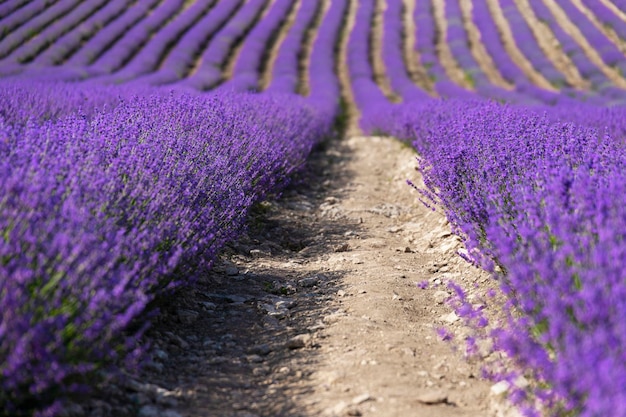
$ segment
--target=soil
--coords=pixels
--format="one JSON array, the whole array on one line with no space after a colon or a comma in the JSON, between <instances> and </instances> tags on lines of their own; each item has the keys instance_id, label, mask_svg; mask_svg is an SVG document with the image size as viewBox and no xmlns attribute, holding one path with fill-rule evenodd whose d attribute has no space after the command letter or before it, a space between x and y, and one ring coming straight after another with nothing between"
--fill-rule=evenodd
<instances>
[{"instance_id":1,"label":"soil","mask_svg":"<svg viewBox=\"0 0 626 417\"><path fill-rule=\"evenodd\" d=\"M105 398L80 406L88 415L161 417L400 416L517 416L516 412L491 391L492 383L481 379L481 365L490 358L470 361L437 335L437 327L444 327L461 336L465 329L445 301L450 294L445 282L452 279L471 293L493 285L488 275L465 262L456 252L462 248L443 215L424 206L406 180L421 182L413 150L391 138L354 137L330 142L313 154L306 170L278 199L262 203L253 212L248 233L225 249L212 271L195 286L166 301L149 335L153 360L141 374L107 383ZM427 281L425 290L417 285Z\"/></svg>"}]
</instances>

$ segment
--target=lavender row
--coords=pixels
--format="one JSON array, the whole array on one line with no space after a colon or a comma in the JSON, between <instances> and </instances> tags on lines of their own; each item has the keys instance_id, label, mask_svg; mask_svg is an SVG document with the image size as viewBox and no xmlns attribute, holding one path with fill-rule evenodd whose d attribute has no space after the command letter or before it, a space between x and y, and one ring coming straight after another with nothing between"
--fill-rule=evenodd
<instances>
[{"instance_id":1,"label":"lavender row","mask_svg":"<svg viewBox=\"0 0 626 417\"><path fill-rule=\"evenodd\" d=\"M592 48L597 52L605 64L616 70L615 75L621 78L622 84L621 89L613 85L613 82L607 78L606 74L600 73L599 69L595 68L598 88L601 94L609 98L623 99L626 93L623 89L626 83L622 74L626 74L626 61L623 53L590 22L588 18L569 2L564 2L560 1L559 5L568 16L568 18L575 22L576 26Z\"/></svg>"},{"instance_id":2,"label":"lavender row","mask_svg":"<svg viewBox=\"0 0 626 417\"><path fill-rule=\"evenodd\" d=\"M168 55L157 72L140 77L135 81L143 84L156 85L169 84L184 78L191 70L197 57L201 56L202 51L215 35L230 20L243 4L241 0L221 1L210 10L196 25L183 35L180 41L177 45Z\"/></svg>"},{"instance_id":3,"label":"lavender row","mask_svg":"<svg viewBox=\"0 0 626 417\"><path fill-rule=\"evenodd\" d=\"M485 2L474 2L472 17L474 22L481 34L481 41L498 66L499 70L505 79L515 85L516 91L534 98L546 104L557 104L562 95L536 86L530 82L520 68L514 63L502 44L496 23Z\"/></svg>"},{"instance_id":4,"label":"lavender row","mask_svg":"<svg viewBox=\"0 0 626 417\"><path fill-rule=\"evenodd\" d=\"M122 15L104 28L82 46L64 65L70 67L79 67L86 66L93 63L101 54L117 42L129 30L147 14L158 6L162 0L147 0L138 2L133 5Z\"/></svg>"},{"instance_id":5,"label":"lavender row","mask_svg":"<svg viewBox=\"0 0 626 417\"><path fill-rule=\"evenodd\" d=\"M14 1L7 1L0 4L0 15L4 18L14 13L21 8L27 5L30 2L27 0L18 0ZM0 22L0 39L2 39L6 33L11 30L9 24L8 28L1 19ZM18 24L17 20L13 20L13 24ZM33 7L40 7L43 5L40 4ZM15 19L15 17L11 18Z\"/></svg>"},{"instance_id":6,"label":"lavender row","mask_svg":"<svg viewBox=\"0 0 626 417\"><path fill-rule=\"evenodd\" d=\"M493 85L487 77L474 57L470 49L470 41L463 24L463 18L458 1L445 1L445 17L448 23L446 36L446 40L453 55L466 75L471 81L478 94L488 98L509 102L522 103L529 100L514 92L506 90L500 87Z\"/></svg>"},{"instance_id":7,"label":"lavender row","mask_svg":"<svg viewBox=\"0 0 626 417\"><path fill-rule=\"evenodd\" d=\"M613 30L622 40L626 40L626 27L623 21L600 0L582 0L585 5L590 9L599 21Z\"/></svg>"},{"instance_id":8,"label":"lavender row","mask_svg":"<svg viewBox=\"0 0 626 417\"><path fill-rule=\"evenodd\" d=\"M144 74L156 71L158 66L162 59L169 49L176 48L176 44L178 39L195 25L205 14L210 13L210 8L216 3L213 1L206 1L202 2L196 2L184 11L160 30L155 33L121 70L103 80L111 81L119 83L134 79Z\"/></svg>"},{"instance_id":9,"label":"lavender row","mask_svg":"<svg viewBox=\"0 0 626 417\"><path fill-rule=\"evenodd\" d=\"M91 64L100 73L108 74L118 70L126 64L149 40L152 34L158 33L166 23L177 16L181 12L184 0L164 0L163 3L125 33L121 39L108 49Z\"/></svg>"},{"instance_id":10,"label":"lavender row","mask_svg":"<svg viewBox=\"0 0 626 417\"><path fill-rule=\"evenodd\" d=\"M435 91L440 95L444 97L463 97L470 98L474 96L474 93L461 87L453 82L449 79L437 56L435 48L435 39L436 31L433 12L433 7L430 1L420 1L416 3L414 13L414 20L416 27L416 41L415 50L419 54L421 63L434 82Z\"/></svg>"},{"instance_id":11,"label":"lavender row","mask_svg":"<svg viewBox=\"0 0 626 417\"><path fill-rule=\"evenodd\" d=\"M320 0L314 1L300 1L299 9L292 27L283 41L278 52L272 71L272 77L269 85L266 91L271 92L290 93L294 93L298 91L299 79L299 60L305 52L303 48L306 33L314 21L316 14L321 13L322 3Z\"/></svg>"},{"instance_id":12,"label":"lavender row","mask_svg":"<svg viewBox=\"0 0 626 417\"><path fill-rule=\"evenodd\" d=\"M221 88L238 91L258 90L260 73L263 59L267 59L267 54L270 48L270 41L273 35L275 35L291 10L296 4L296 0L276 0L267 14L247 35L239 52L237 61L234 66L231 79L222 85Z\"/></svg>"},{"instance_id":13,"label":"lavender row","mask_svg":"<svg viewBox=\"0 0 626 417\"><path fill-rule=\"evenodd\" d=\"M533 67L551 82L554 87L559 88L569 85L565 78L554 66L542 52L527 23L517 8L513 0L499 0L500 7L506 19L510 22L516 45L528 59L532 63Z\"/></svg>"},{"instance_id":14,"label":"lavender row","mask_svg":"<svg viewBox=\"0 0 626 417\"><path fill-rule=\"evenodd\" d=\"M564 52L572 60L582 76L591 82L592 86L597 89L608 81L606 77L600 72L596 66L591 63L577 43L568 35L556 21L549 9L542 2L538 3L530 2L531 7L539 19L547 24L555 36ZM583 22L578 22L578 24L583 24Z\"/></svg>"},{"instance_id":15,"label":"lavender row","mask_svg":"<svg viewBox=\"0 0 626 417\"><path fill-rule=\"evenodd\" d=\"M16 30L26 22L33 18L39 13L43 11L47 8L52 6L59 0L47 0L49 1L34 2L30 2L22 7L17 7L13 8L14 4L16 6L18 4L8 3L0 10L4 12L0 14L1 18L0 22L0 40L4 40L7 36Z\"/></svg>"},{"instance_id":16,"label":"lavender row","mask_svg":"<svg viewBox=\"0 0 626 417\"><path fill-rule=\"evenodd\" d=\"M381 106L390 104L381 89L374 80L374 75L370 55L370 30L372 30L372 23L375 5L375 0L365 0L359 2L356 13L354 26L350 34L347 51L348 69L355 102L362 114L362 119L364 122L369 118L369 114L377 112Z\"/></svg>"},{"instance_id":17,"label":"lavender row","mask_svg":"<svg viewBox=\"0 0 626 417\"><path fill-rule=\"evenodd\" d=\"M425 179L424 195L434 204L441 204L457 232L464 236L471 257L493 272L507 301L501 306L487 296L484 301L504 308L505 323L493 323L489 336L495 338L495 350L506 354L515 366L493 371L496 378L510 381L513 399L528 416L563 413L584 417L601 415L626 416L626 329L623 318L626 313L626 289L619 261L625 254L623 195L626 190L625 164L626 114L624 108L598 108L583 104L566 107L552 114L552 108L509 107L485 102L447 101L395 108L387 121L386 130L413 142L421 157L420 167ZM471 305L458 287L452 285L459 297L457 312L482 335L488 322L481 309ZM475 351L477 339L473 336L465 340L469 353ZM532 379L532 384L516 384L520 376Z\"/></svg>"},{"instance_id":18,"label":"lavender row","mask_svg":"<svg viewBox=\"0 0 626 417\"><path fill-rule=\"evenodd\" d=\"M77 0L61 0L47 8L42 12L31 18L21 26L15 29L8 29L10 32L2 40L0 44L0 58L6 59L7 55L24 43L34 37L43 28L55 20L68 13L79 3Z\"/></svg>"},{"instance_id":19,"label":"lavender row","mask_svg":"<svg viewBox=\"0 0 626 417\"><path fill-rule=\"evenodd\" d=\"M557 1L558 4L567 15L570 20L572 20L588 42L599 54L607 65L617 68L623 73L626 73L626 63L624 60L624 56L613 43L601 33L582 12L569 1Z\"/></svg>"},{"instance_id":20,"label":"lavender row","mask_svg":"<svg viewBox=\"0 0 626 417\"><path fill-rule=\"evenodd\" d=\"M88 19L80 23L80 27L75 30L68 32L56 39L52 45L46 50L35 57L32 63L39 66L47 66L59 64L90 39L102 28L121 15L133 2L133 0L115 0L109 2L100 10L95 13Z\"/></svg>"},{"instance_id":21,"label":"lavender row","mask_svg":"<svg viewBox=\"0 0 626 417\"><path fill-rule=\"evenodd\" d=\"M404 102L415 100L424 100L430 97L426 91L416 86L407 71L407 66L403 57L403 39L402 32L403 24L402 20L403 16L403 0L388 0L386 6L384 17L383 50L383 59L388 75L392 89L401 95Z\"/></svg>"},{"instance_id":22,"label":"lavender row","mask_svg":"<svg viewBox=\"0 0 626 417\"><path fill-rule=\"evenodd\" d=\"M127 91L89 87L88 83L76 88L60 85L4 83L0 93L1 115L0 170L3 179L0 189L0 230L4 238L0 241L0 320L2 327L0 342L0 407L7 416L37 411L50 416L60 409L62 398L80 388L73 382L94 380L98 372L124 360L134 364L144 350L137 340L146 326L144 311L149 301L175 287L187 284L211 264L219 248L238 233L252 204L285 184L290 174L302 165L312 146L325 135L331 122L295 96L249 95L184 95L143 90Z\"/></svg>"},{"instance_id":23,"label":"lavender row","mask_svg":"<svg viewBox=\"0 0 626 417\"><path fill-rule=\"evenodd\" d=\"M318 30L311 54L309 69L309 86L310 92L309 101L324 114L333 117L339 115L341 91L339 81L335 71L335 60L334 51L339 41L343 20L347 13L349 5L347 0L331 1L330 6Z\"/></svg>"},{"instance_id":24,"label":"lavender row","mask_svg":"<svg viewBox=\"0 0 626 417\"><path fill-rule=\"evenodd\" d=\"M5 60L26 63L31 61L44 50L57 41L59 37L73 30L85 20L105 6L106 2L103 0L93 1L81 3L67 14L52 21L49 25L38 32L36 37L30 39L23 43L6 57Z\"/></svg>"},{"instance_id":25,"label":"lavender row","mask_svg":"<svg viewBox=\"0 0 626 417\"><path fill-rule=\"evenodd\" d=\"M268 4L268 0L252 0L245 3L220 31L216 33L210 44L202 54L200 64L195 72L181 83L184 87L189 87L198 90L205 91L215 87L223 81L223 69L229 54L238 41L244 37L248 31L252 29L263 10Z\"/></svg>"}]
</instances>

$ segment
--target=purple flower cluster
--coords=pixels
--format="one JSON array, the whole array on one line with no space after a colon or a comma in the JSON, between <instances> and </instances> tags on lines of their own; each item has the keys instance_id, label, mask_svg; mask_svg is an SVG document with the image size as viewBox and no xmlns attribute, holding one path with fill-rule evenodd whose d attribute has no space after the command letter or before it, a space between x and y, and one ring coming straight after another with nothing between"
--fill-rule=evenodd
<instances>
[{"instance_id":1,"label":"purple flower cluster","mask_svg":"<svg viewBox=\"0 0 626 417\"><path fill-rule=\"evenodd\" d=\"M296 96L250 95L237 94L186 95L158 90L122 90L84 85L79 90L63 84L3 83L0 92L0 255L0 399L1 416L59 406L54 401L81 388L94 372L122 359L132 362L143 351L137 340L145 328L145 320L139 320L151 299L177 286L188 284L212 262L218 250L240 231L250 206L286 183L290 174L302 165L311 148L326 134L331 123Z\"/></svg>"},{"instance_id":2,"label":"purple flower cluster","mask_svg":"<svg viewBox=\"0 0 626 417\"><path fill-rule=\"evenodd\" d=\"M496 326L490 336L495 337L497 349L507 354L535 383L515 391L513 399L523 405L529 415L535 415L536 400L552 411L572 412L579 416L626 416L626 326L623 319L626 314L626 287L620 261L626 254L625 224L626 216L620 196L626 192L626 152L623 145L626 138L626 110L622 108L606 109L582 104L551 113L551 108L530 108L506 106L484 102L448 101L394 108L388 130L413 142L421 157L420 165L427 187L423 192L427 199L443 206L457 233L464 236L471 258L493 272L507 300L504 311L507 321ZM467 303L458 303L458 312L480 329L486 325L485 319ZM514 371L499 378L512 378L520 373Z\"/></svg>"}]
</instances>

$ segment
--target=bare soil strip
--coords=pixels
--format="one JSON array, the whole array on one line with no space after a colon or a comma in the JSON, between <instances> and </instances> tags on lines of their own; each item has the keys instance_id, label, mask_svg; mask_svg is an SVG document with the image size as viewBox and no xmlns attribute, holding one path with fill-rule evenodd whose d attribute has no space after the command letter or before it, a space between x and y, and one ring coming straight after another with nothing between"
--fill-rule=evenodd
<instances>
[{"instance_id":1,"label":"bare soil strip","mask_svg":"<svg viewBox=\"0 0 626 417\"><path fill-rule=\"evenodd\" d=\"M417 85L432 95L436 95L433 84L426 71L420 64L420 58L419 53L416 49L416 39L415 35L416 31L415 23L413 17L415 6L415 0L403 0L403 26L402 30L403 46L403 55L407 71L412 81Z\"/></svg>"},{"instance_id":2,"label":"bare soil strip","mask_svg":"<svg viewBox=\"0 0 626 417\"><path fill-rule=\"evenodd\" d=\"M447 20L445 16L445 1L457 1L455 0L433 0L432 4L436 31L436 49L439 60L449 78L454 82L464 88L470 90L474 90L465 73L458 63L455 59L447 43Z\"/></svg>"},{"instance_id":3,"label":"bare soil strip","mask_svg":"<svg viewBox=\"0 0 626 417\"><path fill-rule=\"evenodd\" d=\"M358 4L356 0L347 0L348 7L340 33L340 37L338 45L336 64L337 66L336 70L341 88L341 97L345 105L346 129L347 135L352 136L362 133L359 126L360 112L355 103L349 72L347 58L347 51L350 35L355 23L356 12Z\"/></svg>"},{"instance_id":4,"label":"bare soil strip","mask_svg":"<svg viewBox=\"0 0 626 417\"><path fill-rule=\"evenodd\" d=\"M369 42L370 48L370 60L373 72L374 80L388 100L396 103L402 101L401 96L394 91L391 85L386 69L382 53L383 55L384 21L384 14L386 7L386 0L375 0L375 5L370 32Z\"/></svg>"},{"instance_id":5,"label":"bare soil strip","mask_svg":"<svg viewBox=\"0 0 626 417\"><path fill-rule=\"evenodd\" d=\"M580 0L570 0L573 5L592 22L593 25L600 31L626 56L626 40L621 39L614 29L608 26L603 24L589 8Z\"/></svg>"},{"instance_id":6,"label":"bare soil strip","mask_svg":"<svg viewBox=\"0 0 626 417\"><path fill-rule=\"evenodd\" d=\"M520 50L516 44L513 34L512 29L502 11L498 0L486 0L486 3L499 31L501 40L506 51L513 61L536 86L551 91L557 91L545 77L538 71L534 68L532 64Z\"/></svg>"},{"instance_id":7,"label":"bare soil strip","mask_svg":"<svg viewBox=\"0 0 626 417\"><path fill-rule=\"evenodd\" d=\"M558 41L548 26L543 22L538 19L531 7L528 0L514 0L520 13L528 23L541 49L546 56L565 77L568 83L575 88L582 89L590 89L590 84L588 80L583 79L576 67L569 57L563 52Z\"/></svg>"},{"instance_id":8,"label":"bare soil strip","mask_svg":"<svg viewBox=\"0 0 626 417\"><path fill-rule=\"evenodd\" d=\"M553 0L542 0L554 16L557 22L567 34L571 36L580 47L589 60L610 80L618 87L626 89L626 81L617 70L605 64L600 55L589 43L586 38L578 28L569 18L560 6Z\"/></svg>"},{"instance_id":9,"label":"bare soil strip","mask_svg":"<svg viewBox=\"0 0 626 417\"><path fill-rule=\"evenodd\" d=\"M491 57L481 41L481 35L472 18L472 10L473 6L471 1L460 1L459 3L462 15L463 25L468 35L469 41L469 49L481 68L491 83L499 87L509 90L513 89L514 85L506 80L500 73L496 64Z\"/></svg>"},{"instance_id":10,"label":"bare soil strip","mask_svg":"<svg viewBox=\"0 0 626 417\"><path fill-rule=\"evenodd\" d=\"M262 8L260 13L255 17L249 27L247 27L238 39L234 43L231 48L231 50L222 67L222 78L221 83L232 78L234 67L239 57L242 46L247 35L252 29L257 24L266 16L276 1L277 0L268 0Z\"/></svg>"},{"instance_id":11,"label":"bare soil strip","mask_svg":"<svg viewBox=\"0 0 626 417\"><path fill-rule=\"evenodd\" d=\"M294 0L290 10L282 23L271 40L267 55L263 61L260 69L259 88L261 91L266 89L271 81L275 62L282 43L295 21L297 14L300 9L303 0Z\"/></svg>"}]
</instances>

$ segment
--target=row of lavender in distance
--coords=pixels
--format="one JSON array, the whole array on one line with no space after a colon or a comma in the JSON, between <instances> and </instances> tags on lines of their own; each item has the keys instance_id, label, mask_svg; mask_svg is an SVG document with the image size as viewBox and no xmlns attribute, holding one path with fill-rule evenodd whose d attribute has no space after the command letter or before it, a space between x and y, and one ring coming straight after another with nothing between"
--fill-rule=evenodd
<instances>
[{"instance_id":1,"label":"row of lavender in distance","mask_svg":"<svg viewBox=\"0 0 626 417\"><path fill-rule=\"evenodd\" d=\"M515 365L496 372L493 376L510 382L512 397L527 415L572 415L588 417L601 415L626 416L626 326L623 318L626 314L626 293L620 261L626 254L624 196L626 192L626 111L623 107L605 108L582 104L562 108L507 106L490 102L453 100L396 106L379 128L413 143L420 156L420 167L427 187L421 191L430 204L441 205L457 232L463 236L471 258L492 272L506 301L499 305L487 294L481 307L464 299L463 291L452 284L458 295L457 311L477 332L465 341L469 352L476 348L476 337L483 334L488 323L482 309L489 302L503 309L503 321L489 323L489 336L495 338L495 349L506 354ZM525 376L530 383L520 384L520 376Z\"/></svg>"},{"instance_id":2,"label":"row of lavender in distance","mask_svg":"<svg viewBox=\"0 0 626 417\"><path fill-rule=\"evenodd\" d=\"M122 90L84 85L2 82L0 93L0 254L0 416L32 413L51 416L62 407L62 399L93 382L98 371L125 360L130 366L142 357L142 347L137 340L147 325L145 308L151 299L181 285L186 285L211 264L220 247L239 233L251 205L285 185L291 173L302 165L311 148L327 133L331 122L297 96L236 94L186 95L168 91L126 88Z\"/></svg>"}]
</instances>

